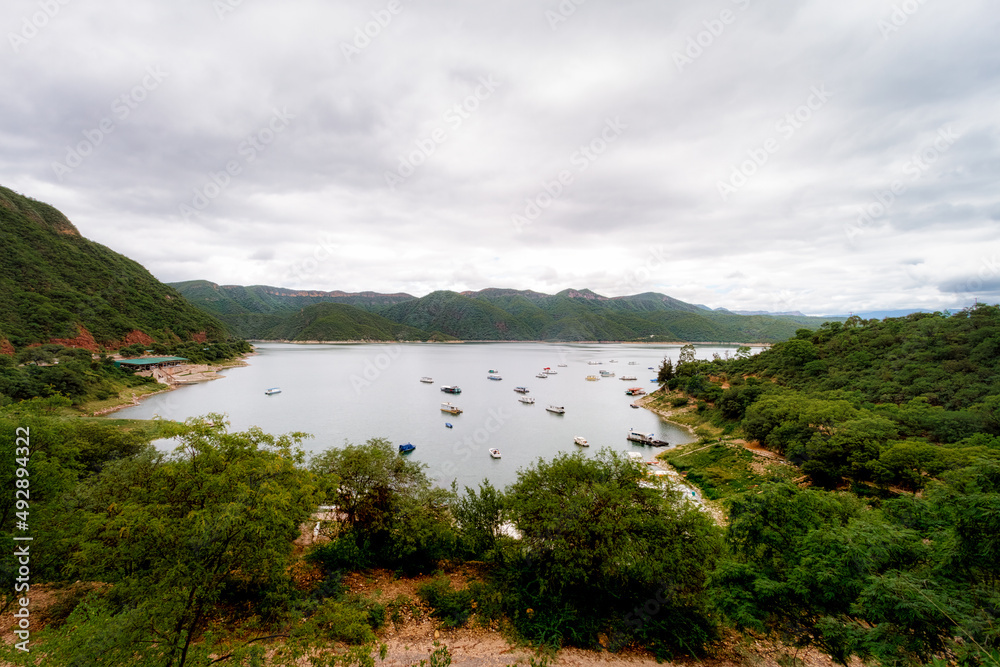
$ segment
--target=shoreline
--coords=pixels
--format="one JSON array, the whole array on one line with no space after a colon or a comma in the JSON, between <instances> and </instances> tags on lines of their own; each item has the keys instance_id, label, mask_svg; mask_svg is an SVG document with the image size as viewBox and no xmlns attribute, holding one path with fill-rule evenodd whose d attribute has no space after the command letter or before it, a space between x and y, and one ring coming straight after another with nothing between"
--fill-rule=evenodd
<instances>
[{"instance_id":1,"label":"shoreline","mask_svg":"<svg viewBox=\"0 0 1000 667\"><path fill-rule=\"evenodd\" d=\"M307 340L303 341L276 339L247 339L250 344L263 343L276 343L302 345L329 345L346 344L355 345L366 344L399 345L403 344L426 345L483 344L525 344L523 343L554 345L648 345L672 346L697 345L706 346L737 347L741 346L767 348L776 344L771 342L727 342L695 341L661 341L657 342L641 341L586 341L514 340L478 340L474 339L446 341L389 341L367 340Z\"/></svg>"}]
</instances>

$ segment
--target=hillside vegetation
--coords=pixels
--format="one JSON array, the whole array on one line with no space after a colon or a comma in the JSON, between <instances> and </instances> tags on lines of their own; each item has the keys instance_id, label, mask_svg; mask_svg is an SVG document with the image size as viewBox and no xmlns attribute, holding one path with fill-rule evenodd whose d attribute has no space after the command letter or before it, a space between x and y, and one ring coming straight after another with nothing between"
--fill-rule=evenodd
<instances>
[{"instance_id":1,"label":"hillside vegetation","mask_svg":"<svg viewBox=\"0 0 1000 667\"><path fill-rule=\"evenodd\" d=\"M727 311L715 311L654 293L608 298L587 290L566 290L553 296L525 290L487 289L476 292L437 291L419 298L404 294L391 294L296 291L273 287L219 286L204 280L173 284L188 300L224 321L234 333L252 339L316 340L298 329L308 318L291 321L295 312L323 302L347 304L425 333L428 338L434 335L466 340L516 341L531 340L562 341L640 341L773 342L787 339L803 326L818 327L826 319L797 316L736 315ZM343 323L332 328L358 329L359 313L343 310L339 315Z\"/></svg>"},{"instance_id":2,"label":"hillside vegetation","mask_svg":"<svg viewBox=\"0 0 1000 667\"><path fill-rule=\"evenodd\" d=\"M174 289L159 282L139 264L101 245L85 239L68 219L53 207L0 187L0 347L6 339L16 350L31 344L60 340L74 340L76 345L96 352L100 348L117 348L133 342L178 342L196 339L214 341L228 337L224 325L211 315L191 305Z\"/></svg>"}]
</instances>

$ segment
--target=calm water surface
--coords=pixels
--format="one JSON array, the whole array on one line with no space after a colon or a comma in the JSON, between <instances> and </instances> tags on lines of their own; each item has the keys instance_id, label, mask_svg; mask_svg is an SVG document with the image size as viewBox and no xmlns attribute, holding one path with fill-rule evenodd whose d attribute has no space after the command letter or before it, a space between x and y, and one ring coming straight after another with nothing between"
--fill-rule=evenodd
<instances>
[{"instance_id":1,"label":"calm water surface","mask_svg":"<svg viewBox=\"0 0 1000 667\"><path fill-rule=\"evenodd\" d=\"M309 453L383 436L396 444L411 442L417 449L408 456L427 465L430 476L442 485L475 486L486 478L500 488L515 480L518 469L563 451L582 450L591 456L604 446L619 451L640 451L649 459L658 449L634 445L625 439L630 427L676 445L695 440L689 432L644 409L630 408L633 398L624 394L627 387L641 386L650 392L658 386L650 381L665 355L676 362L680 346L653 345L497 343L430 344L328 344L306 345L268 343L255 345L258 354L248 358L249 366L226 370L222 379L160 394L113 415L117 418L162 418L180 421L212 412L225 413L235 431L257 426L270 433L305 432L313 436L302 445ZM735 347L698 346L697 358L711 358L712 352L735 354ZM527 386L535 405L519 404L515 386ZM446 400L464 410L460 415L445 414L439 407ZM587 375L599 375L600 370L614 372L616 377L586 382ZM441 385L460 385L462 394L452 395L441 392ZM584 436L592 445L586 449L574 445L573 436ZM544 409L551 404L565 406L565 415L552 414ZM546 366L557 372L543 380L535 376ZM264 389L277 386L282 393L266 397ZM500 449L502 459L491 459L488 448ZM490 370L499 371L500 381L486 379ZM636 381L620 381L625 374L637 376ZM422 376L432 377L433 385L419 382Z\"/></svg>"}]
</instances>

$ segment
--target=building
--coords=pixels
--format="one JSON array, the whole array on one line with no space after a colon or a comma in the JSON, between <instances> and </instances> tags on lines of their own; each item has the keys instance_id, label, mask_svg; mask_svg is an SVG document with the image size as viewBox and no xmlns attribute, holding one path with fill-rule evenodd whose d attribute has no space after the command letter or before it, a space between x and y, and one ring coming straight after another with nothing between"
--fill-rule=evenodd
<instances>
[{"instance_id":1,"label":"building","mask_svg":"<svg viewBox=\"0 0 1000 667\"><path fill-rule=\"evenodd\" d=\"M146 357L140 358L115 360L113 364L117 367L122 367L131 368L135 370L149 370L153 368L161 368L175 366L189 361L188 359L180 357Z\"/></svg>"}]
</instances>

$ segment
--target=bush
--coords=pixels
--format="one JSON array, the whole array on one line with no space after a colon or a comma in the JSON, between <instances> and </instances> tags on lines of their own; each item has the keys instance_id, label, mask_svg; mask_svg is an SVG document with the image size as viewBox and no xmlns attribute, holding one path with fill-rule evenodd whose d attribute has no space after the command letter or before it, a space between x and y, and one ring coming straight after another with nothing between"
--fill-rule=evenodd
<instances>
[{"instance_id":1,"label":"bush","mask_svg":"<svg viewBox=\"0 0 1000 667\"><path fill-rule=\"evenodd\" d=\"M432 608L431 616L441 621L442 627L451 628L461 627L467 622L474 610L474 601L472 589L454 590L448 577L442 573L438 573L434 578L420 586L417 591L419 597Z\"/></svg>"},{"instance_id":2,"label":"bush","mask_svg":"<svg viewBox=\"0 0 1000 667\"><path fill-rule=\"evenodd\" d=\"M690 401L689 397L685 397L676 397L671 399L670 403L672 407L682 407L688 405Z\"/></svg>"}]
</instances>

